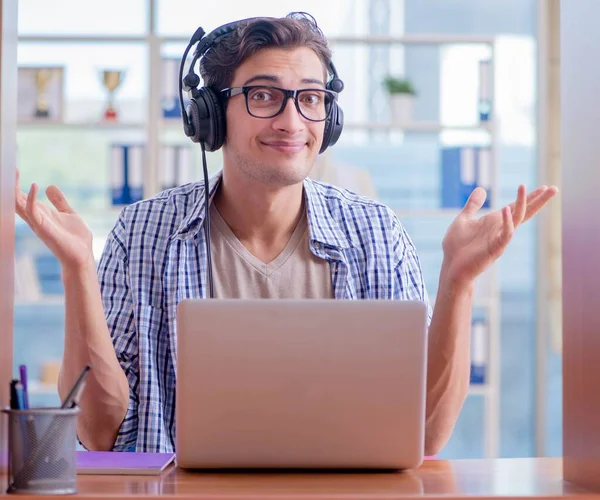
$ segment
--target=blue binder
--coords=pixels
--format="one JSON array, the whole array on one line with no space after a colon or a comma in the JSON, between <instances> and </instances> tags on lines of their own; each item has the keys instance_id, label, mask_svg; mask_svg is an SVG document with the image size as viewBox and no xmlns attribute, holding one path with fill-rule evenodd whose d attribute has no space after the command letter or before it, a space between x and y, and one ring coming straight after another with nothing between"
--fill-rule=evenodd
<instances>
[{"instance_id":1,"label":"blue binder","mask_svg":"<svg viewBox=\"0 0 600 500\"><path fill-rule=\"evenodd\" d=\"M163 118L182 118L182 111L179 99L179 93L178 89L179 83L179 77L180 59L178 58L166 57L162 59L162 74L161 105ZM184 105L186 104L186 100L184 96Z\"/></svg>"},{"instance_id":2,"label":"blue binder","mask_svg":"<svg viewBox=\"0 0 600 500\"><path fill-rule=\"evenodd\" d=\"M60 295L64 293L64 289L61 276L61 267L57 258L49 252L44 252L36 256L35 261L36 269L41 290L43 295Z\"/></svg>"},{"instance_id":3,"label":"blue binder","mask_svg":"<svg viewBox=\"0 0 600 500\"><path fill-rule=\"evenodd\" d=\"M471 338L471 356L470 379L470 384L485 384L487 380L487 368L489 357L489 329L486 320L474 319L472 323Z\"/></svg>"},{"instance_id":4,"label":"blue binder","mask_svg":"<svg viewBox=\"0 0 600 500\"><path fill-rule=\"evenodd\" d=\"M144 148L142 145L130 144L112 144L110 158L111 166L111 186L112 204L116 206L134 203L143 199L143 176Z\"/></svg>"},{"instance_id":5,"label":"blue binder","mask_svg":"<svg viewBox=\"0 0 600 500\"><path fill-rule=\"evenodd\" d=\"M482 208L489 208L491 204L490 180L492 159L490 148L475 146L442 147L441 154L441 208L462 209L474 189L478 186L486 188L487 196Z\"/></svg>"},{"instance_id":6,"label":"blue binder","mask_svg":"<svg viewBox=\"0 0 600 500\"><path fill-rule=\"evenodd\" d=\"M490 60L483 60L479 62L478 100L478 113L480 122L487 122L491 119L492 103L491 97L492 85L492 68Z\"/></svg>"}]
</instances>

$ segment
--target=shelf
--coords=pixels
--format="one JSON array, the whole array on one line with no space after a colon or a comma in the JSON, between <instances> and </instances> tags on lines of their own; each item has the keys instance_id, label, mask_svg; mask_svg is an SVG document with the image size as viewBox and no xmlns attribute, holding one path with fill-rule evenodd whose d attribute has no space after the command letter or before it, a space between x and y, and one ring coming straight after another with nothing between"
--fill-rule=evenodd
<instances>
[{"instance_id":1,"label":"shelf","mask_svg":"<svg viewBox=\"0 0 600 500\"><path fill-rule=\"evenodd\" d=\"M119 121L115 122L95 121L90 120L86 121L81 120L65 121L61 121L38 119L33 119L25 121L22 120L17 123L17 127L21 129L45 129L50 130L63 128L68 129L77 129L89 131L106 130L138 130L145 131L148 126L148 122L135 122ZM159 128L170 130L180 130L183 138L184 136L182 118L170 118L168 119L161 119Z\"/></svg>"},{"instance_id":2,"label":"shelf","mask_svg":"<svg viewBox=\"0 0 600 500\"><path fill-rule=\"evenodd\" d=\"M482 44L493 45L494 37L473 35L443 35L411 34L400 36L387 35L341 36L327 36L329 44L371 44L432 45L457 44ZM39 43L143 43L156 38L160 43L188 43L193 34L191 31L188 35L166 35L162 36L158 34L124 35L105 34L93 35L70 34L64 35L22 35L18 37L18 42ZM208 33L211 28L205 27Z\"/></svg>"},{"instance_id":3,"label":"shelf","mask_svg":"<svg viewBox=\"0 0 600 500\"><path fill-rule=\"evenodd\" d=\"M25 299L15 298L14 301L14 307L39 306L53 306L64 305L64 296L61 294L54 295L43 295L38 298Z\"/></svg>"},{"instance_id":4,"label":"shelf","mask_svg":"<svg viewBox=\"0 0 600 500\"><path fill-rule=\"evenodd\" d=\"M104 35L85 35L69 34L67 35L21 35L17 38L19 43L94 43L145 43L149 38L147 35L112 35L108 34Z\"/></svg>"},{"instance_id":5,"label":"shelf","mask_svg":"<svg viewBox=\"0 0 600 500\"><path fill-rule=\"evenodd\" d=\"M469 387L468 393L469 395L480 396L487 396L491 395L492 389L490 385L488 384L471 384Z\"/></svg>"},{"instance_id":6,"label":"shelf","mask_svg":"<svg viewBox=\"0 0 600 500\"><path fill-rule=\"evenodd\" d=\"M446 125L435 122L416 122L404 126L391 123L364 122L344 123L344 130L365 130L428 133L438 133L444 131L470 131L491 133L492 125L488 123L469 125ZM40 119L20 120L17 125L23 128L57 128L98 129L143 129L147 128L147 122L120 122L88 121L79 120L71 121L60 121ZM165 118L161 120L162 128L170 130L175 128L183 130L182 118Z\"/></svg>"},{"instance_id":7,"label":"shelf","mask_svg":"<svg viewBox=\"0 0 600 500\"><path fill-rule=\"evenodd\" d=\"M491 308L496 303L497 299L490 297L480 297L474 296L473 301L472 308ZM436 295L433 294L429 296L429 300L432 307L435 307Z\"/></svg>"},{"instance_id":8,"label":"shelf","mask_svg":"<svg viewBox=\"0 0 600 500\"><path fill-rule=\"evenodd\" d=\"M139 129L143 129L147 125L143 122L114 122L92 121L55 121L39 119L41 120L33 119L30 121L19 121L17 125L18 128L39 129L48 129L65 128L91 130L103 129L104 130Z\"/></svg>"},{"instance_id":9,"label":"shelf","mask_svg":"<svg viewBox=\"0 0 600 500\"><path fill-rule=\"evenodd\" d=\"M344 123L344 129L353 130L361 129L368 130L399 131L397 132L420 132L424 133L431 132L431 133L445 131L482 131L491 133L493 127L491 122L484 122L479 124L465 125L448 125L437 122L416 122L406 125L395 124L390 122L352 122Z\"/></svg>"},{"instance_id":10,"label":"shelf","mask_svg":"<svg viewBox=\"0 0 600 500\"><path fill-rule=\"evenodd\" d=\"M77 210L78 214L79 214L83 217L96 216L106 217L108 215L118 217L122 210L128 205L108 205L105 207L96 207L85 209L86 208Z\"/></svg>"},{"instance_id":11,"label":"shelf","mask_svg":"<svg viewBox=\"0 0 600 500\"><path fill-rule=\"evenodd\" d=\"M483 44L494 45L494 38L489 36L469 35L441 35L419 34L411 34L402 36L386 35L345 36L333 36L327 38L330 44L374 44L429 45L460 44Z\"/></svg>"},{"instance_id":12,"label":"shelf","mask_svg":"<svg viewBox=\"0 0 600 500\"><path fill-rule=\"evenodd\" d=\"M170 130L177 129L181 131L183 135L183 121L182 117L172 117L170 118L161 118L161 127L165 129Z\"/></svg>"},{"instance_id":13,"label":"shelf","mask_svg":"<svg viewBox=\"0 0 600 500\"><path fill-rule=\"evenodd\" d=\"M492 308L494 304L499 300L491 297L475 297L473 301L473 308Z\"/></svg>"},{"instance_id":14,"label":"shelf","mask_svg":"<svg viewBox=\"0 0 600 500\"><path fill-rule=\"evenodd\" d=\"M417 218L432 219L454 218L459 215L462 209L441 208L439 209L412 209L396 210L394 211L397 217L401 219ZM480 209L477 214L477 216L482 216L490 213L494 210L488 209Z\"/></svg>"},{"instance_id":15,"label":"shelf","mask_svg":"<svg viewBox=\"0 0 600 500\"><path fill-rule=\"evenodd\" d=\"M44 384L37 380L30 380L28 383L27 391L29 395L54 395L58 396L58 387L54 384Z\"/></svg>"}]
</instances>

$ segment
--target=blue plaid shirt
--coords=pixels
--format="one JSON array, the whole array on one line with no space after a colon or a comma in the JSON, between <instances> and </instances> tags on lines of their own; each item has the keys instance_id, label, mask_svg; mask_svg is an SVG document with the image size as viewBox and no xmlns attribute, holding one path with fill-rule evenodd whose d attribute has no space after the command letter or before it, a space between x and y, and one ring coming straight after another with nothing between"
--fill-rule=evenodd
<instances>
[{"instance_id":1,"label":"blue plaid shirt","mask_svg":"<svg viewBox=\"0 0 600 500\"><path fill-rule=\"evenodd\" d=\"M175 188L124 208L108 238L98 268L103 303L109 329L117 356L129 382L130 392L128 409L114 446L117 451L173 452L175 444L176 334L176 306L184 298L205 298L207 279L205 241L203 229L205 187L202 181ZM384 205L330 185L307 179L304 183L311 251L317 256L329 260L335 299L379 299L420 300L428 303L430 321L431 309L414 245L393 212ZM220 172L209 180L211 198L221 179Z\"/></svg>"}]
</instances>

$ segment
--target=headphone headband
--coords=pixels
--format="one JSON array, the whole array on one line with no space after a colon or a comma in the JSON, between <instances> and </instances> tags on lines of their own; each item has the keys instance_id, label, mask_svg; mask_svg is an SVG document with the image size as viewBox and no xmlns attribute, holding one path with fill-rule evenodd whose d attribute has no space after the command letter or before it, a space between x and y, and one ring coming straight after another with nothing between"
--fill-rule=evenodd
<instances>
[{"instance_id":1,"label":"headphone headband","mask_svg":"<svg viewBox=\"0 0 600 500\"><path fill-rule=\"evenodd\" d=\"M233 32L241 24L252 20L265 19L271 19L273 18L256 17L252 17L228 23L216 28L200 40L195 52L195 57L200 57L221 38Z\"/></svg>"}]
</instances>

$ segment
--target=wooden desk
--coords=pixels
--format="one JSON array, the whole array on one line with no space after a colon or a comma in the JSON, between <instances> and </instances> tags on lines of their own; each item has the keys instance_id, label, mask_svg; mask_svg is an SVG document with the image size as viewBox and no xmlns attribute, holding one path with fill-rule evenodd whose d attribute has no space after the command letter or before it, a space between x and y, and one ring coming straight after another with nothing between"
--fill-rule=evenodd
<instances>
[{"instance_id":1,"label":"wooden desk","mask_svg":"<svg viewBox=\"0 0 600 500\"><path fill-rule=\"evenodd\" d=\"M256 500L302 500L325 499L329 500L356 499L366 500L441 497L445 499L468 498L472 500L479 498L533 498L568 497L583 500L600 498L600 492L595 494L562 482L562 458L543 459L519 459L426 461L421 468L401 473L295 473L291 472L217 473L187 472L172 466L159 476L78 476L79 496L94 498L129 499L133 496L145 497L159 495L169 498L178 498ZM2 482L2 490L6 490L6 477ZM15 498L34 498L26 495L19 495Z\"/></svg>"}]
</instances>

